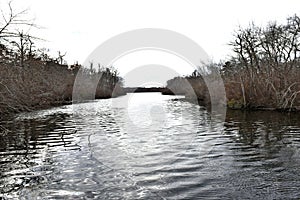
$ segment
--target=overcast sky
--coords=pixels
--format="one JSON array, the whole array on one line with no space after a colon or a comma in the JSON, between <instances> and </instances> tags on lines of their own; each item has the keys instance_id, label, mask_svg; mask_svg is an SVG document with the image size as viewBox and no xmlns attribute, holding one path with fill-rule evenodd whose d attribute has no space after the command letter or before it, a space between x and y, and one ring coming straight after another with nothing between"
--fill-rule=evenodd
<instances>
[{"instance_id":1,"label":"overcast sky","mask_svg":"<svg viewBox=\"0 0 300 200\"><path fill-rule=\"evenodd\" d=\"M208 54L214 60L225 59L230 53L230 47L227 45L232 38L232 34L239 25L246 26L252 21L259 25L264 25L269 21L276 20L283 23L287 17L296 13L300 15L300 0L286 0L282 1L274 0L253 0L249 1L233 0L208 0L204 1L196 0L128 0L111 0L107 1L91 0L14 0L13 4L17 9L30 8L30 14L36 18L36 23L46 28L36 31L32 31L32 33L47 40L42 45L51 49L54 54L59 50L67 53L66 59L70 65L76 61L82 64L89 54L100 44L115 35L135 29L144 28L160 28L172 30L180 33L188 37L198 43ZM116 62L116 66L126 67L126 65L146 65L152 63L143 63L140 61L151 58L153 63L157 64L161 64L162 54L156 53L152 54L148 52L148 54L139 54L134 60L134 55L131 55L131 59L125 57ZM7 0L0 0L3 9L3 3ZM169 65L176 62L170 60Z\"/></svg>"}]
</instances>

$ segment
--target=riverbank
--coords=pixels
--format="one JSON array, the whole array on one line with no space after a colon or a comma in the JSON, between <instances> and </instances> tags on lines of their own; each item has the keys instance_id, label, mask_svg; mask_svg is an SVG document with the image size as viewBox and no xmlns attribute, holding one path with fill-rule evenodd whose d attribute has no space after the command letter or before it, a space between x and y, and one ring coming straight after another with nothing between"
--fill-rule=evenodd
<instances>
[{"instance_id":1,"label":"riverbank","mask_svg":"<svg viewBox=\"0 0 300 200\"><path fill-rule=\"evenodd\" d=\"M78 72L84 66L78 65L63 65L53 61L42 61L42 59L30 59L25 61L23 67L16 64L12 58L0 57L0 119L5 116L22 112L26 112L41 109L68 104L72 103L72 95L74 82ZM119 78L113 70L114 69L106 68L93 71L84 69L81 73L85 73L87 79L91 79L97 76L101 75L96 91L95 98L99 99L104 98L108 98L125 94L120 85L119 84Z\"/></svg>"},{"instance_id":2,"label":"riverbank","mask_svg":"<svg viewBox=\"0 0 300 200\"><path fill-rule=\"evenodd\" d=\"M241 87L232 87L227 78L223 77L224 84L226 93L226 104L227 108L231 110L254 111L266 111L289 112L300 112L300 95L296 96L292 106L281 106L281 104L276 104L276 102L271 102L270 100L272 96L267 95L259 100L253 98L247 98L247 103L244 102L243 95L243 91ZM167 90L161 94L168 95L172 95L180 93L180 94L185 95L187 100L197 103L198 105L207 107L209 109L211 106L210 94L207 88L202 76L190 76L186 77L177 77L168 81ZM247 87L244 92L245 93L250 92ZM185 82L185 84L180 84L177 82ZM260 84L259 87L263 87ZM220 104L223 102L219 102ZM299 75L300 78L300 72Z\"/></svg>"},{"instance_id":3,"label":"riverbank","mask_svg":"<svg viewBox=\"0 0 300 200\"><path fill-rule=\"evenodd\" d=\"M300 111L300 34L300 18L296 15L287 18L286 23L280 24L276 22L270 22L264 27L260 27L253 24L245 28L240 27L235 33L230 44L232 48L232 53L230 58L218 63L213 62L200 66L192 75L184 77L176 77L168 81L167 87L175 93L184 91L187 96L196 96L200 102L208 106L211 102L210 95L203 77L213 81L215 77L222 77L226 93L226 104L229 109L250 110L272 110L294 112Z\"/></svg>"}]
</instances>

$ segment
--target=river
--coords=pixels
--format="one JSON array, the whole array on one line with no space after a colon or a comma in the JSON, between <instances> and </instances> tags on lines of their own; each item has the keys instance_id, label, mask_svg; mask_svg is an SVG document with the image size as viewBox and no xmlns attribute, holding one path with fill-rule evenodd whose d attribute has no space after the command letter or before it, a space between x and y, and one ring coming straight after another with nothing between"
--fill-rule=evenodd
<instances>
[{"instance_id":1,"label":"river","mask_svg":"<svg viewBox=\"0 0 300 200\"><path fill-rule=\"evenodd\" d=\"M158 93L136 93L116 98L97 100L79 104L63 106L50 109L20 114L0 124L8 130L0 134L0 199L150 199L288 199L300 199L300 114L286 114L275 112L252 112L228 111L225 122L214 120L204 108L188 102L181 96L169 96Z\"/></svg>"}]
</instances>

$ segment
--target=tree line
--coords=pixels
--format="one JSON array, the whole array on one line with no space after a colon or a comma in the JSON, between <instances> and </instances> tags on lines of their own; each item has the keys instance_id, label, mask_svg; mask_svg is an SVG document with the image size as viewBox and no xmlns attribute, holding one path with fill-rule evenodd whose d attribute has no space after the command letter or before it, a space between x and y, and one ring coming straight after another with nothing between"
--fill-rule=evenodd
<instances>
[{"instance_id":1,"label":"tree line","mask_svg":"<svg viewBox=\"0 0 300 200\"><path fill-rule=\"evenodd\" d=\"M102 75L97 87L96 98L104 98L111 97L113 92L117 89L117 96L123 93L121 89L122 80L119 76L117 70L112 67L104 67L99 64L96 71L93 63L88 66L83 66L77 63L68 66L64 58L66 54L59 51L57 56L51 56L48 48L37 48L36 44L41 38L30 35L30 30L36 28L41 28L35 24L33 19L28 18L28 10L24 10L18 11L14 10L12 2L9 2L6 9L1 10L0 29L0 118L7 114L33 110L39 108L41 108L68 103L72 100L72 92L75 79L78 72L85 73L87 79L92 79L97 76Z\"/></svg>"},{"instance_id":2,"label":"tree line","mask_svg":"<svg viewBox=\"0 0 300 200\"><path fill-rule=\"evenodd\" d=\"M300 20L299 16L295 15L287 18L286 23L280 24L276 21L270 22L264 27L260 27L252 23L246 28L241 27L235 31L234 38L229 44L232 48L233 53L230 59L222 62L209 64L210 73L204 73L204 76L210 76L217 71L221 73L225 86L228 107L239 109L262 109L295 110L300 110ZM180 85L180 81L184 78L191 84L199 98L204 100L209 104L209 93L203 80L203 74L196 71L191 76L185 77L178 77L168 81L167 87L172 88L176 85Z\"/></svg>"}]
</instances>

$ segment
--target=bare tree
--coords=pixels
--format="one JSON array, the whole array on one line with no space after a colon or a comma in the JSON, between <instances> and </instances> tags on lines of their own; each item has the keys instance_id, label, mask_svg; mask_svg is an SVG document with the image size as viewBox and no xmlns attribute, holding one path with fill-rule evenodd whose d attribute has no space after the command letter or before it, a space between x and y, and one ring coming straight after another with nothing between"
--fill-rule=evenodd
<instances>
[{"instance_id":1,"label":"bare tree","mask_svg":"<svg viewBox=\"0 0 300 200\"><path fill-rule=\"evenodd\" d=\"M65 57L67 52L66 51L63 55L59 50L58 52L58 56L56 60L58 63L58 64L62 65L64 62L64 57Z\"/></svg>"},{"instance_id":2,"label":"bare tree","mask_svg":"<svg viewBox=\"0 0 300 200\"><path fill-rule=\"evenodd\" d=\"M27 33L25 33L22 31L18 31L16 36L15 36L11 38L13 40L9 43L13 44L11 45L16 48L17 54L18 55L17 57L19 61L21 67L24 67L24 61L33 57L33 48L34 40L43 40L39 38L32 36Z\"/></svg>"},{"instance_id":3,"label":"bare tree","mask_svg":"<svg viewBox=\"0 0 300 200\"><path fill-rule=\"evenodd\" d=\"M12 1L9 1L7 7L7 12L1 9L0 10L2 18L0 21L0 42L4 40L5 41L10 40L8 39L19 34L17 30L34 27L38 27L35 23L34 25L34 20L27 17L28 15L28 9L25 9L20 11L16 11L14 10L12 5Z\"/></svg>"},{"instance_id":4,"label":"bare tree","mask_svg":"<svg viewBox=\"0 0 300 200\"><path fill-rule=\"evenodd\" d=\"M26 53L28 56L28 58L33 57L33 48L34 40L41 40L41 39L30 35L29 32L31 28L40 28L35 24L33 19L28 19L28 9L17 11L13 10L12 1L9 1L7 7L7 11L0 9L1 14L2 18L0 20L0 44L12 47L12 49L15 49L17 53L17 58L21 67L24 67L24 62L26 58Z\"/></svg>"},{"instance_id":5,"label":"bare tree","mask_svg":"<svg viewBox=\"0 0 300 200\"><path fill-rule=\"evenodd\" d=\"M300 59L300 19L297 15L287 18L287 24L279 24L275 22L270 22L265 28L257 27L252 23L249 27L244 29L240 28L235 34L235 40L230 43L233 47L235 54L229 65L224 68L225 71L234 69L236 71L230 72L235 74L235 80L240 80L241 89L243 94L244 104L259 96L262 98L274 98L276 102L276 107L285 109L292 107L295 101L296 96L300 93L297 89L300 83L297 77ZM230 65L236 65L233 67Z\"/></svg>"}]
</instances>

